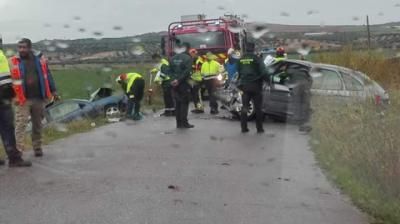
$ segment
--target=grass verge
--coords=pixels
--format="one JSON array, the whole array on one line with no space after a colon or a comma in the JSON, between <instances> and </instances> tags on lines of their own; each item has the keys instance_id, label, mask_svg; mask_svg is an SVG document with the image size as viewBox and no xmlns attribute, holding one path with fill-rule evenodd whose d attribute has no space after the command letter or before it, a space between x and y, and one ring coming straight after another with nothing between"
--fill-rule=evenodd
<instances>
[{"instance_id":1,"label":"grass verge","mask_svg":"<svg viewBox=\"0 0 400 224\"><path fill-rule=\"evenodd\" d=\"M44 144L48 144L53 141L67 137L75 134L87 132L95 128L106 124L106 120L98 118L100 119L88 120L84 120L74 121L68 124L62 125L64 124L57 124L56 126L52 126L48 127L43 130L43 142ZM27 134L26 145L28 146L27 149L30 149L31 144L30 139L30 134ZM5 154L4 150L2 146L0 146L0 158L5 158Z\"/></svg>"},{"instance_id":2,"label":"grass verge","mask_svg":"<svg viewBox=\"0 0 400 224\"><path fill-rule=\"evenodd\" d=\"M400 131L400 77L400 63L396 60L387 60L381 52L361 52L353 51L350 46L337 54L321 54L314 60L324 63L340 65L364 72L385 87L389 92L391 104L384 112L371 103L351 103L345 104L314 97L313 102L314 113L313 118L313 130L311 134L311 145L320 164L327 172L328 177L345 193L350 196L354 203L360 208L375 218L374 223L395 224L400 223L400 139L398 135Z\"/></svg>"}]
</instances>

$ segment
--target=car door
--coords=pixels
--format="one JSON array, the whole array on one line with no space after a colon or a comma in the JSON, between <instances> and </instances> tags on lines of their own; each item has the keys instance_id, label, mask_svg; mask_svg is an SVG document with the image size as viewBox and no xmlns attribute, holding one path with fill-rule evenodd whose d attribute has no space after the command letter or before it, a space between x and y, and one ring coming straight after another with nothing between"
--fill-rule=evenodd
<instances>
[{"instance_id":1,"label":"car door","mask_svg":"<svg viewBox=\"0 0 400 224\"><path fill-rule=\"evenodd\" d=\"M342 76L345 88L344 91L343 95L351 100L357 100L364 99L366 98L366 94L363 83L360 81L350 73L345 71L340 71L340 72Z\"/></svg>"},{"instance_id":2,"label":"car door","mask_svg":"<svg viewBox=\"0 0 400 224\"><path fill-rule=\"evenodd\" d=\"M333 69L321 68L316 68L312 69L310 74L311 74L313 81L313 83L311 91L313 95L326 96L337 98L341 98L340 97L345 95L344 92L344 87L340 73Z\"/></svg>"},{"instance_id":3,"label":"car door","mask_svg":"<svg viewBox=\"0 0 400 224\"><path fill-rule=\"evenodd\" d=\"M263 90L264 98L263 102L263 107L266 113L286 113L291 97L291 91L287 86L283 85L279 82L280 78L279 77L282 72L287 69L287 67L291 65L290 63L284 61L276 64L269 68L272 72L271 71L270 76L271 76L269 85L264 85Z\"/></svg>"},{"instance_id":4,"label":"car door","mask_svg":"<svg viewBox=\"0 0 400 224\"><path fill-rule=\"evenodd\" d=\"M65 101L52 106L47 109L47 113L50 121L53 122L69 122L75 120L80 119L86 116L87 115L83 112L83 108L90 107L90 104L82 101L78 101L70 100L69 101Z\"/></svg>"}]
</instances>

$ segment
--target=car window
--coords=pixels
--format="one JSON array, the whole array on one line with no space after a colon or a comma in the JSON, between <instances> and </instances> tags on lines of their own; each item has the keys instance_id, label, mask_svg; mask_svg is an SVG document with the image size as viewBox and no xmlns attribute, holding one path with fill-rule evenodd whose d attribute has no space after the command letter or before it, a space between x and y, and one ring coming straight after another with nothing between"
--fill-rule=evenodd
<instances>
[{"instance_id":1,"label":"car window","mask_svg":"<svg viewBox=\"0 0 400 224\"><path fill-rule=\"evenodd\" d=\"M341 90L342 88L342 83L338 73L332 70L322 69L318 69L313 73L318 73L318 75L314 75L313 78L313 89L328 90Z\"/></svg>"},{"instance_id":2,"label":"car window","mask_svg":"<svg viewBox=\"0 0 400 224\"><path fill-rule=\"evenodd\" d=\"M353 91L362 91L363 89L363 85L356 79L349 74L347 73L341 72L344 82L346 90Z\"/></svg>"},{"instance_id":3,"label":"car window","mask_svg":"<svg viewBox=\"0 0 400 224\"><path fill-rule=\"evenodd\" d=\"M73 102L66 102L55 106L49 109L49 111L48 111L53 120L57 120L62 118L67 115L75 111L80 109L80 107L79 103Z\"/></svg>"}]
</instances>

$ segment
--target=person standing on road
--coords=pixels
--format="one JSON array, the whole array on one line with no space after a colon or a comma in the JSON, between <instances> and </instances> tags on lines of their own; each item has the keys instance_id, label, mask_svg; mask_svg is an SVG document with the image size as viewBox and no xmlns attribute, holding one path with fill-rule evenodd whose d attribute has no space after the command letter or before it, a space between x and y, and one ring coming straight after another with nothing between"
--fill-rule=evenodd
<instances>
[{"instance_id":1,"label":"person standing on road","mask_svg":"<svg viewBox=\"0 0 400 224\"><path fill-rule=\"evenodd\" d=\"M54 79L48 67L47 59L40 53L32 50L32 44L31 40L24 38L18 42L18 55L11 58L11 62L12 66L11 70L11 74L13 81L13 87L16 94L16 102L17 106L16 111L16 129L17 145L20 150L25 150L24 142L26 133L26 128L29 121L31 120L32 124L32 143L34 151L34 155L37 157L43 157L42 144L42 121L44 117L44 112L46 103L53 98L56 100L59 98L57 94Z\"/></svg>"},{"instance_id":2,"label":"person standing on road","mask_svg":"<svg viewBox=\"0 0 400 224\"><path fill-rule=\"evenodd\" d=\"M237 63L240 58L240 52L235 50L231 48L231 49L228 50L228 57L225 62L225 69L228 75L228 83L234 78L237 73Z\"/></svg>"},{"instance_id":3,"label":"person standing on road","mask_svg":"<svg viewBox=\"0 0 400 224\"><path fill-rule=\"evenodd\" d=\"M216 91L218 84L218 80L217 78L221 71L222 66L216 61L217 57L209 51L206 55L206 60L202 65L201 69L201 73L203 77L205 86L207 90L209 95L210 107L211 108L210 113L214 115L219 113L218 108L217 97L216 99L215 92Z\"/></svg>"},{"instance_id":4,"label":"person standing on road","mask_svg":"<svg viewBox=\"0 0 400 224\"><path fill-rule=\"evenodd\" d=\"M256 125L258 133L264 133L263 124L263 119L264 115L261 108L262 106L262 85L265 78L264 75L262 63L260 59L256 55L254 52L255 50L255 43L248 43L245 53L238 63L239 83L238 88L243 91L242 97L242 101L243 105L241 112L241 129L243 134L249 132L248 125L247 126L248 118L248 112L251 100L253 101L256 114Z\"/></svg>"},{"instance_id":5,"label":"person standing on road","mask_svg":"<svg viewBox=\"0 0 400 224\"><path fill-rule=\"evenodd\" d=\"M0 134L3 145L9 161L9 167L28 167L32 165L30 161L24 161L22 158L22 154L17 148L15 133L14 118L14 113L12 107L12 99L16 96L12 87L12 80L10 75L10 71L7 59L0 47ZM4 165L5 161L0 159L0 165Z\"/></svg>"},{"instance_id":6,"label":"person standing on road","mask_svg":"<svg viewBox=\"0 0 400 224\"><path fill-rule=\"evenodd\" d=\"M119 75L116 81L120 84L123 90L127 96L128 98L127 113L126 117L135 120L141 120L142 116L140 112L141 104L141 102L144 96L145 82L145 81L141 75L137 73L126 73L128 74L123 74Z\"/></svg>"},{"instance_id":7,"label":"person standing on road","mask_svg":"<svg viewBox=\"0 0 400 224\"><path fill-rule=\"evenodd\" d=\"M164 58L163 58L158 54L154 54L153 56L152 54L152 59L158 62L157 68L156 68L151 71L157 73L157 74L154 80L157 83L161 85L163 92L164 108L165 106L164 112L160 115L163 116L175 116L175 105L174 100L172 94L171 78L167 75L169 71L169 61Z\"/></svg>"},{"instance_id":8,"label":"person standing on road","mask_svg":"<svg viewBox=\"0 0 400 224\"><path fill-rule=\"evenodd\" d=\"M202 98L202 92L203 80L201 72L201 68L204 61L202 57L198 56L198 51L195 49L190 49L189 53L193 60L193 72L191 76L192 88L192 93L193 101L195 108L190 112L199 114L204 112L204 108Z\"/></svg>"},{"instance_id":9,"label":"person standing on road","mask_svg":"<svg viewBox=\"0 0 400 224\"><path fill-rule=\"evenodd\" d=\"M175 56L171 58L170 65L170 74L173 81L170 83L173 87L173 91L176 103L175 108L177 128L182 129L194 128L194 125L189 124L188 119L188 115L189 105L191 94L191 87L188 82L192 74L192 59L188 51L190 50L187 43L180 44L180 42L177 47L177 51Z\"/></svg>"}]
</instances>

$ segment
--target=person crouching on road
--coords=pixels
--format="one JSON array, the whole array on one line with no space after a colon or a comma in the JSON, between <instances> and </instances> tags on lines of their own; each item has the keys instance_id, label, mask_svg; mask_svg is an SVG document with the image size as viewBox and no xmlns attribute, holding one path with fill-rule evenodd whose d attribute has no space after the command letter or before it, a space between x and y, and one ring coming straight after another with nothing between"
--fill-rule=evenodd
<instances>
[{"instance_id":1,"label":"person crouching on road","mask_svg":"<svg viewBox=\"0 0 400 224\"><path fill-rule=\"evenodd\" d=\"M129 73L125 74L120 74L116 81L120 84L123 90L127 96L128 97L127 114L126 113L127 118L135 120L141 120L142 116L140 112L141 104L141 102L144 96L145 85L145 81L141 75L137 73Z\"/></svg>"},{"instance_id":2,"label":"person crouching on road","mask_svg":"<svg viewBox=\"0 0 400 224\"><path fill-rule=\"evenodd\" d=\"M177 127L179 129L185 129L194 128L194 125L189 124L188 119L189 104L191 96L191 87L188 82L192 74L192 59L188 52L190 48L188 44L182 43L184 44L178 43L176 54L170 61L170 74L173 81L170 83L173 87L173 91L176 103L175 108Z\"/></svg>"},{"instance_id":3,"label":"person crouching on road","mask_svg":"<svg viewBox=\"0 0 400 224\"><path fill-rule=\"evenodd\" d=\"M221 71L222 66L216 61L217 57L209 51L206 55L206 60L202 65L201 69L201 73L203 77L205 86L208 92L209 96L210 106L211 110L210 113L213 114L217 114L219 113L218 108L217 97L216 99L215 93L218 86L218 80L217 78Z\"/></svg>"},{"instance_id":4,"label":"person crouching on road","mask_svg":"<svg viewBox=\"0 0 400 224\"><path fill-rule=\"evenodd\" d=\"M160 115L163 116L175 116L175 105L174 100L172 94L171 78L167 75L169 71L169 62L158 54L154 54L151 58L159 63L156 68L155 68L151 71L156 74L154 81L161 85L163 92L164 108L165 106L164 112Z\"/></svg>"},{"instance_id":5,"label":"person crouching on road","mask_svg":"<svg viewBox=\"0 0 400 224\"><path fill-rule=\"evenodd\" d=\"M248 112L251 100L253 100L256 114L256 125L258 133L264 133L263 124L263 119L264 115L262 109L262 90L263 80L266 79L263 67L260 58L254 53L255 49L255 43L248 43L245 53L238 63L239 83L238 88L243 91L242 97L242 101L243 105L241 113L241 129L243 134L249 132L248 125L247 126L248 118Z\"/></svg>"},{"instance_id":6,"label":"person crouching on road","mask_svg":"<svg viewBox=\"0 0 400 224\"><path fill-rule=\"evenodd\" d=\"M16 94L16 102L17 106L16 111L16 133L18 149L25 150L24 143L26 132L26 128L30 119L32 123L32 143L34 151L34 155L37 157L43 157L42 144L42 122L44 115L45 106L49 100L53 99L57 100L59 98L57 94L54 79L49 69L47 61L41 53L32 50L32 44L31 40L24 38L18 42L18 55L11 58L11 62L12 66L11 70L11 74L13 81L13 87Z\"/></svg>"},{"instance_id":7,"label":"person crouching on road","mask_svg":"<svg viewBox=\"0 0 400 224\"><path fill-rule=\"evenodd\" d=\"M12 87L12 80L10 75L10 71L7 59L0 48L0 134L3 145L6 153L9 160L9 167L27 167L31 166L31 162L22 160L22 154L17 148L15 133L14 118L14 113L12 107L12 100L15 95L14 91ZM6 163L1 159L0 165L4 165Z\"/></svg>"}]
</instances>

